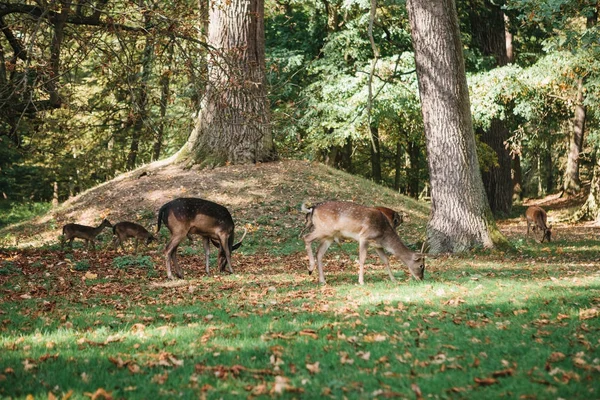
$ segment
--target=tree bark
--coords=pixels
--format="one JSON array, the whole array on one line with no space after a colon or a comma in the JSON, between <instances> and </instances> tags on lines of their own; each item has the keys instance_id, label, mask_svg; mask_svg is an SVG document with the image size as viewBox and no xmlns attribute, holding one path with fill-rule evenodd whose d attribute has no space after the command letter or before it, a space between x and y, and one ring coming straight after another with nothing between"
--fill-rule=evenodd
<instances>
[{"instance_id":1,"label":"tree bark","mask_svg":"<svg viewBox=\"0 0 600 400\"><path fill-rule=\"evenodd\" d=\"M381 159L380 146L379 131L378 127L374 125L370 125L370 129L372 141L370 148L371 155L372 177L376 183L380 183L382 179L381 166Z\"/></svg>"},{"instance_id":2,"label":"tree bark","mask_svg":"<svg viewBox=\"0 0 600 400\"><path fill-rule=\"evenodd\" d=\"M276 156L269 124L269 104L266 92L264 23L264 0L240 0L222 1L218 0L211 4L209 21L208 44L215 49L209 54L208 67L208 83L202 108L196 121L196 125L186 144L180 151L176 158L181 161L211 165L228 163L239 164L253 163L273 160Z\"/></svg>"},{"instance_id":3,"label":"tree bark","mask_svg":"<svg viewBox=\"0 0 600 400\"><path fill-rule=\"evenodd\" d=\"M598 154L598 149L596 149L596 161L594 164L592 182L591 180L590 192L586 201L582 207L577 211L573 217L574 221L585 220L583 219L594 220L600 223L600 158Z\"/></svg>"},{"instance_id":4,"label":"tree bark","mask_svg":"<svg viewBox=\"0 0 600 400\"><path fill-rule=\"evenodd\" d=\"M506 125L505 121L495 118L491 122L490 128L482 131L481 140L496 152L498 165L492 167L487 171L482 171L482 179L492 212L496 214L509 214L512 207L512 195L511 160L510 151L505 147L505 142L509 137L509 131ZM500 7L487 0L484 0L484 7L478 7L471 1L470 16L474 43L484 55L494 56L497 66L505 66L509 60L507 44L509 43L506 34L505 17ZM512 53L512 41L510 44Z\"/></svg>"},{"instance_id":5,"label":"tree bark","mask_svg":"<svg viewBox=\"0 0 600 400\"><path fill-rule=\"evenodd\" d=\"M418 198L420 192L419 191L420 176L419 171L420 147L416 142L411 140L408 144L408 154L410 166L407 175L408 188L407 192L410 197Z\"/></svg>"},{"instance_id":6,"label":"tree bark","mask_svg":"<svg viewBox=\"0 0 600 400\"><path fill-rule=\"evenodd\" d=\"M394 188L394 190L398 191L400 190L401 182L402 160L403 158L402 145L399 139L396 143L395 163Z\"/></svg>"},{"instance_id":7,"label":"tree bark","mask_svg":"<svg viewBox=\"0 0 600 400\"><path fill-rule=\"evenodd\" d=\"M414 50L427 146L431 188L431 217L427 226L427 239L432 253L464 251L479 246L494 247L494 240L504 240L495 227L483 185L476 150L470 110L470 105L457 13L454 0L409 0L407 4Z\"/></svg>"},{"instance_id":8,"label":"tree bark","mask_svg":"<svg viewBox=\"0 0 600 400\"><path fill-rule=\"evenodd\" d=\"M134 121L133 125L131 145L126 164L128 170L134 169L136 165L139 148L140 139L144 136L145 127L148 122L148 85L152 70L154 58L154 35L148 34L145 38L145 43L142 57L141 76L138 89L133 92L132 98L133 114ZM151 29L151 19L149 11L144 13L145 25L147 29ZM140 0L139 5L140 9L144 9L144 1Z\"/></svg>"}]
</instances>

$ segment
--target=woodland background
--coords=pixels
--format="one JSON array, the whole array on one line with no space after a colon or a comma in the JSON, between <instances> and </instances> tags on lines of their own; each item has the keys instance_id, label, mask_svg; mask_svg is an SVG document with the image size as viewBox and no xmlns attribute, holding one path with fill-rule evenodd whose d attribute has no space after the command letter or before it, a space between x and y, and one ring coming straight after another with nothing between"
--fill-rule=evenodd
<instances>
[{"instance_id":1,"label":"woodland background","mask_svg":"<svg viewBox=\"0 0 600 400\"><path fill-rule=\"evenodd\" d=\"M27 202L31 208L48 208L48 201L62 201L84 190L151 161L170 156L183 146L192 129L206 89L206 52L210 50L200 38L207 25L207 4L190 1L167 2L98 0L73 2L17 1L0 3L0 155L0 190L5 210ZM266 66L273 138L279 157L316 160L365 177L413 197L428 197L428 175L422 117L405 1L379 1L372 29L373 44L369 38L370 3L366 1L265 1ZM496 168L511 168L515 200L564 190L573 195L581 190L580 182L590 182L598 158L599 50L596 1L557 0L553 1L521 0L500 1L458 0L457 4L480 164L484 175ZM485 134L499 127L505 131L504 154L499 157ZM511 203L495 205L491 209L498 214L510 213ZM568 159L575 160L578 176L573 186ZM505 55L496 52L498 38L506 38Z\"/></svg>"}]
</instances>

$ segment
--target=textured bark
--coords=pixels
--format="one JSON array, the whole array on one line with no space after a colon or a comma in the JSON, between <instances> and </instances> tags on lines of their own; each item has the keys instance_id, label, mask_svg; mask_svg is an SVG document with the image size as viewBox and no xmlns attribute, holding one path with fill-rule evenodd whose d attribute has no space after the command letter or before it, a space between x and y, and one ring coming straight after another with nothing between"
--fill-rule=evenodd
<instances>
[{"instance_id":1,"label":"textured bark","mask_svg":"<svg viewBox=\"0 0 600 400\"><path fill-rule=\"evenodd\" d=\"M154 139L152 160L155 161L159 159L162 146L167 109L170 98L170 83L171 71L164 71L160 79L161 94L160 103L160 118ZM170 67L173 60L173 45L170 45L168 51L167 62L167 66Z\"/></svg>"},{"instance_id":2,"label":"textured bark","mask_svg":"<svg viewBox=\"0 0 600 400\"><path fill-rule=\"evenodd\" d=\"M470 105L456 8L453 0L408 0L407 5L411 27L427 145L432 200L430 220L427 227L427 239L432 253L464 251L477 246L494 247L492 237L502 239L495 227L483 186L476 150L470 110Z\"/></svg>"},{"instance_id":3,"label":"textured bark","mask_svg":"<svg viewBox=\"0 0 600 400\"><path fill-rule=\"evenodd\" d=\"M569 139L570 142L566 168L564 178L563 189L567 194L574 195L581 191L581 184L579 174L579 156L582 150L585 127L586 114L586 110L583 104L584 96L584 83L581 77L578 81L578 88L574 116L571 133Z\"/></svg>"},{"instance_id":4,"label":"textured bark","mask_svg":"<svg viewBox=\"0 0 600 400\"><path fill-rule=\"evenodd\" d=\"M132 92L133 119L134 117L131 142L126 165L127 170L135 169L140 141L143 136L148 117L148 84L150 80L154 58L154 39L153 35L147 35L145 39L144 51L142 57L142 71L141 78L138 89ZM150 30L151 24L150 13L145 13L145 27ZM139 1L140 8L144 7L143 1Z\"/></svg>"},{"instance_id":5,"label":"textured bark","mask_svg":"<svg viewBox=\"0 0 600 400\"><path fill-rule=\"evenodd\" d=\"M599 154L596 154L596 162L594 165L592 183L591 181L590 192L586 201L584 204L573 217L575 221L586 219L595 220L596 222L600 222L600 159Z\"/></svg>"},{"instance_id":6,"label":"textured bark","mask_svg":"<svg viewBox=\"0 0 600 400\"><path fill-rule=\"evenodd\" d=\"M208 58L208 83L202 108L197 118L196 125L187 143L178 156L179 159L195 163L221 164L227 162L238 164L253 163L271 160L275 158L274 146L269 124L269 105L266 93L264 25L264 0L234 0L230 1L216 1L211 4L209 19L208 44L214 48Z\"/></svg>"},{"instance_id":7,"label":"textured bark","mask_svg":"<svg viewBox=\"0 0 600 400\"><path fill-rule=\"evenodd\" d=\"M511 158L509 150L505 147L505 142L509 137L509 131L506 125L505 121L495 118L491 122L490 128L482 131L481 140L496 152L498 165L482 172L482 177L489 204L493 213L508 214L512 207L512 195ZM505 17L500 7L486 0L483 7L478 7L471 1L470 16L474 43L485 56L494 56L497 66L505 66L509 60L506 34Z\"/></svg>"},{"instance_id":8,"label":"textured bark","mask_svg":"<svg viewBox=\"0 0 600 400\"><path fill-rule=\"evenodd\" d=\"M518 200L522 200L524 196L523 179L520 156L516 154L513 159L512 167L513 173L512 181L513 183L513 199Z\"/></svg>"}]
</instances>

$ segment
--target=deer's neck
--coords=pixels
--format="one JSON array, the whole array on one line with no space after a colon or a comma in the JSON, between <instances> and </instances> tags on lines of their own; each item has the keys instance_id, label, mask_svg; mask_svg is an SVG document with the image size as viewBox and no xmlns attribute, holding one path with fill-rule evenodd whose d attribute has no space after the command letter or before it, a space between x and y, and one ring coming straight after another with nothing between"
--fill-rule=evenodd
<instances>
[{"instance_id":1,"label":"deer's neck","mask_svg":"<svg viewBox=\"0 0 600 400\"><path fill-rule=\"evenodd\" d=\"M392 234L387 236L382 243L386 249L392 253L406 263L410 261L415 253L405 246L397 234L395 232Z\"/></svg>"}]
</instances>

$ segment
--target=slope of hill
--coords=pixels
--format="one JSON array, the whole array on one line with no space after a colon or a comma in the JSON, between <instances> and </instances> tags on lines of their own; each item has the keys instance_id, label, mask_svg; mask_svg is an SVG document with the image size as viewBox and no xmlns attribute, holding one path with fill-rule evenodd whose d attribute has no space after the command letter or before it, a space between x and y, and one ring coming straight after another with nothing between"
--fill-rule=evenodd
<instances>
[{"instance_id":1,"label":"slope of hill","mask_svg":"<svg viewBox=\"0 0 600 400\"><path fill-rule=\"evenodd\" d=\"M429 212L429 206L375 184L367 180L317 163L287 160L268 164L220 167L210 170L183 169L175 164L155 163L122 175L111 181L91 189L71 199L42 217L0 230L0 245L23 247L57 243L63 225L72 222L96 226L104 217L114 223L125 220L133 221L155 230L157 212L161 205L177 197L200 197L223 204L230 209L237 227L245 226L250 233L261 233L256 240L259 247L296 240L304 224L304 215L298 210L303 201L317 202L327 200L347 200L369 205L384 205L403 212L408 219L400 229L402 238L409 244L422 240L425 234L424 228Z\"/></svg>"}]
</instances>

